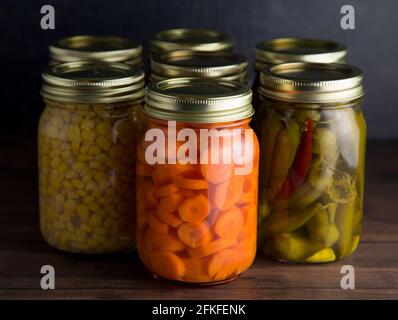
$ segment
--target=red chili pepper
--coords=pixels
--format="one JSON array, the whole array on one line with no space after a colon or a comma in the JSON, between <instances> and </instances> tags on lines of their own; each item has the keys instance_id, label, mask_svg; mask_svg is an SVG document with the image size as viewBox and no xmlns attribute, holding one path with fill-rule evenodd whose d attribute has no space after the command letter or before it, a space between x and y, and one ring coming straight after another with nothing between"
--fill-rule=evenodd
<instances>
[{"instance_id":1,"label":"red chili pepper","mask_svg":"<svg viewBox=\"0 0 398 320\"><path fill-rule=\"evenodd\" d=\"M290 197L304 182L307 174L312 162L313 136L313 120L309 118L306 121L306 127L302 136L299 147L298 147L295 159L287 177L285 179L281 187L280 196L282 199L286 199Z\"/></svg>"}]
</instances>

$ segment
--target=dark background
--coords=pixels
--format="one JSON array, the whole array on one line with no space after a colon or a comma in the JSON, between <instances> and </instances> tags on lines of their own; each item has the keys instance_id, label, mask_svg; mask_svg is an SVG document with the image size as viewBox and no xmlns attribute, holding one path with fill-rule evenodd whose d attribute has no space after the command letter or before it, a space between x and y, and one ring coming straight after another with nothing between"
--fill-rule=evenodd
<instances>
[{"instance_id":1,"label":"dark background","mask_svg":"<svg viewBox=\"0 0 398 320\"><path fill-rule=\"evenodd\" d=\"M1 63L2 113L0 133L12 135L35 134L38 118L43 107L39 92L41 83L40 72L46 65L48 57L47 45L52 41L61 37L78 34L111 34L131 37L146 44L150 36L157 31L170 28L208 28L226 32L234 36L237 42L236 51L243 53L252 61L254 44L258 41L275 37L315 37L332 39L345 43L349 49L348 61L364 70L366 95L364 110L368 125L368 137L373 138L398 138L398 40L398 0L392 0L253 0L112 0L27 1L1 0L0 7L0 31L1 42L0 59ZM356 11L356 30L341 30L340 25L340 8L345 4L352 4ZM55 7L55 30L42 30L40 26L40 7L49 3Z\"/></svg>"}]
</instances>

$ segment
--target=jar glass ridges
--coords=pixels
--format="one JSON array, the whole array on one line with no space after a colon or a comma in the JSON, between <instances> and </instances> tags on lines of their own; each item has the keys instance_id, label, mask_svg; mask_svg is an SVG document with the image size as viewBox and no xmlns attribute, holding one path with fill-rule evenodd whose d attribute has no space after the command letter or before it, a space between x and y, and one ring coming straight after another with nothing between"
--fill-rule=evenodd
<instances>
[{"instance_id":1,"label":"jar glass ridges","mask_svg":"<svg viewBox=\"0 0 398 320\"><path fill-rule=\"evenodd\" d=\"M190 50L213 52L226 51L232 51L235 43L232 37L227 34L213 30L199 29L169 29L157 33L150 39L150 54L151 56L170 51L185 49Z\"/></svg>"},{"instance_id":2,"label":"jar glass ridges","mask_svg":"<svg viewBox=\"0 0 398 320\"><path fill-rule=\"evenodd\" d=\"M207 79L219 79L242 82L243 84L247 79L247 61L245 57L236 53L226 52L209 52L186 50L177 50L168 52L151 57L151 80L160 80L169 78L184 77L195 77Z\"/></svg>"},{"instance_id":3,"label":"jar glass ridges","mask_svg":"<svg viewBox=\"0 0 398 320\"><path fill-rule=\"evenodd\" d=\"M142 46L134 41L122 37L112 36L79 35L60 39L49 46L50 56L50 65L69 62L80 61L87 61L118 62L128 63L128 64L140 66L142 65Z\"/></svg>"},{"instance_id":4,"label":"jar glass ridges","mask_svg":"<svg viewBox=\"0 0 398 320\"><path fill-rule=\"evenodd\" d=\"M143 93L143 73L139 69L123 64L99 64L87 62L74 62L51 67L43 73L44 84L41 91L47 105L41 116L38 130L39 162L40 220L42 235L49 244L64 251L80 253L107 253L125 251L133 248L135 244L135 166L136 132L139 123Z\"/></svg>"},{"instance_id":5,"label":"jar glass ridges","mask_svg":"<svg viewBox=\"0 0 398 320\"><path fill-rule=\"evenodd\" d=\"M137 184L143 187L137 190L137 248L141 259L148 269L158 278L168 280L201 285L220 283L234 279L251 265L256 251L257 196L258 163L259 153L257 140L248 124L253 113L250 89L245 85L227 81L186 78L164 80L150 84L147 90L145 110L147 124L142 133L138 147L137 166ZM238 164L234 158L227 160L227 154L232 155L232 149L227 137L235 137L234 152L240 145L247 156ZM154 161L149 157L153 152L153 135L165 136L165 141L163 150L159 144L156 153L159 161ZM215 141L201 135L209 132L220 135ZM243 166L248 170L240 171ZM246 139L246 132L251 136ZM214 162L211 157L217 158Z\"/></svg>"},{"instance_id":6,"label":"jar glass ridges","mask_svg":"<svg viewBox=\"0 0 398 320\"><path fill-rule=\"evenodd\" d=\"M332 261L346 257L356 249L360 238L363 207L364 170L366 127L360 106L363 93L361 72L356 68L348 65L334 64L319 64L289 63L263 69L261 76L262 84L260 91L263 101L260 111L261 125L260 143L261 147L259 214L259 241L262 252L278 260L305 263L316 263Z\"/></svg>"},{"instance_id":7,"label":"jar glass ridges","mask_svg":"<svg viewBox=\"0 0 398 320\"><path fill-rule=\"evenodd\" d=\"M284 63L295 62L318 63L345 63L347 54L347 49L345 45L337 42L321 39L295 38L278 38L259 42L255 45L255 60L254 64L255 78L252 87L253 93L253 104L256 111L261 103L260 98L258 94L258 90L260 86L260 72L264 67Z\"/></svg>"}]
</instances>

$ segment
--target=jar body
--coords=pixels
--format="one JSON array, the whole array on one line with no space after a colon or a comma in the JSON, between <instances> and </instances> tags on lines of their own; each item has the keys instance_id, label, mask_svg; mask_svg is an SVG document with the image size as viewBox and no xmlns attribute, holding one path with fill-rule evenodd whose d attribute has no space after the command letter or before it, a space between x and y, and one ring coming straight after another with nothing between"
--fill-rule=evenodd
<instances>
[{"instance_id":1,"label":"jar body","mask_svg":"<svg viewBox=\"0 0 398 320\"><path fill-rule=\"evenodd\" d=\"M69 252L94 254L120 252L132 249L135 245L135 161L136 135L141 105L136 102L128 102L108 104L76 104L46 100L46 107L41 115L38 132L40 215L41 232L45 240L55 248Z\"/></svg>"},{"instance_id":2,"label":"jar body","mask_svg":"<svg viewBox=\"0 0 398 320\"><path fill-rule=\"evenodd\" d=\"M278 260L305 263L329 262L346 257L356 249L360 237L363 206L364 170L366 135L366 126L360 107L361 99L338 105L307 105L270 100L265 97L260 112L260 139L261 151L259 213L259 241L262 252Z\"/></svg>"},{"instance_id":3,"label":"jar body","mask_svg":"<svg viewBox=\"0 0 398 320\"><path fill-rule=\"evenodd\" d=\"M257 191L259 150L256 136L248 125L249 119L221 124L209 124L177 123L175 133L171 131L168 122L148 117L147 128L143 130L137 151L137 185L143 187L137 189L137 249L141 259L148 269L158 278L186 283L201 284L213 284L232 280L248 268L253 261L256 253ZM220 156L228 148L223 138L221 144L209 142L201 152L201 146L204 140L201 135L200 141L186 140L178 141L174 139L182 133L185 128L196 134L195 140L203 129L212 129L217 133L234 131L247 152L243 161L239 165ZM154 128L165 134L168 145L164 163L149 164L147 152L152 144L144 139ZM218 164L202 159L211 159L210 155L215 154L220 151ZM181 155L187 156L185 146L191 146L188 163L181 160ZM242 137L245 131L251 131L252 144ZM173 138L177 145L172 147ZM176 154L178 161L172 161ZM172 140L167 139L169 133ZM243 166L247 169L239 171Z\"/></svg>"}]
</instances>

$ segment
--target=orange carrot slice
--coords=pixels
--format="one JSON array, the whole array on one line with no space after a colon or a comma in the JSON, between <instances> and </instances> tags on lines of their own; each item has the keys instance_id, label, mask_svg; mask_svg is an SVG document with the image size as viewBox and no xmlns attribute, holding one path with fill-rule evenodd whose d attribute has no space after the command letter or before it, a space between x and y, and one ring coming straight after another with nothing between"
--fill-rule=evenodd
<instances>
[{"instance_id":1,"label":"orange carrot slice","mask_svg":"<svg viewBox=\"0 0 398 320\"><path fill-rule=\"evenodd\" d=\"M176 173L175 171L175 167L174 165L164 164L158 164L152 173L152 178L155 185L155 186L159 186L166 185L172 183Z\"/></svg>"},{"instance_id":2,"label":"orange carrot slice","mask_svg":"<svg viewBox=\"0 0 398 320\"><path fill-rule=\"evenodd\" d=\"M219 252L214 255L211 260L209 264L208 270L208 274L215 280L220 281L224 280L234 275L237 271L239 267L239 260L237 252L233 249L227 249Z\"/></svg>"},{"instance_id":3,"label":"orange carrot slice","mask_svg":"<svg viewBox=\"0 0 398 320\"><path fill-rule=\"evenodd\" d=\"M185 200L184 200L178 208L179 216L183 221L195 223L199 223L205 219L209 215L210 211L210 204L207 198L200 194L196 196Z\"/></svg>"},{"instance_id":4,"label":"orange carrot slice","mask_svg":"<svg viewBox=\"0 0 398 320\"><path fill-rule=\"evenodd\" d=\"M218 216L213 229L216 234L221 238L236 238L242 228L244 221L242 214L239 208L234 207Z\"/></svg>"},{"instance_id":5,"label":"orange carrot slice","mask_svg":"<svg viewBox=\"0 0 398 320\"><path fill-rule=\"evenodd\" d=\"M149 215L148 213L148 222L149 226L155 233L162 234L167 234L169 230L169 226L158 218L154 213L150 213Z\"/></svg>"},{"instance_id":6,"label":"orange carrot slice","mask_svg":"<svg viewBox=\"0 0 398 320\"><path fill-rule=\"evenodd\" d=\"M164 251L158 251L153 253L150 260L151 264L152 271L157 275L166 279L175 280L182 280L185 274L186 270L184 263L178 256L170 252Z\"/></svg>"},{"instance_id":7,"label":"orange carrot slice","mask_svg":"<svg viewBox=\"0 0 398 320\"><path fill-rule=\"evenodd\" d=\"M248 269L253 262L255 257L256 251L256 237L253 237L246 239L239 242L238 243L235 249L239 257L239 266L237 272L239 274Z\"/></svg>"},{"instance_id":8,"label":"orange carrot slice","mask_svg":"<svg viewBox=\"0 0 398 320\"><path fill-rule=\"evenodd\" d=\"M206 257L213 254L217 252L233 246L237 243L236 239L218 239L207 243L197 248L188 248L187 251L190 257L196 259Z\"/></svg>"},{"instance_id":9,"label":"orange carrot slice","mask_svg":"<svg viewBox=\"0 0 398 320\"><path fill-rule=\"evenodd\" d=\"M253 192L247 192L242 194L237 203L239 206L243 205L252 204L256 204L257 202L257 193Z\"/></svg>"},{"instance_id":10,"label":"orange carrot slice","mask_svg":"<svg viewBox=\"0 0 398 320\"><path fill-rule=\"evenodd\" d=\"M200 179L191 179L187 178L177 177L176 180L176 184L178 188L182 188L192 190L198 190L207 189L208 187L208 183L206 180Z\"/></svg>"},{"instance_id":11,"label":"orange carrot slice","mask_svg":"<svg viewBox=\"0 0 398 320\"><path fill-rule=\"evenodd\" d=\"M196 192L192 190L184 189L180 189L179 191L184 198L191 198L195 196L196 194Z\"/></svg>"},{"instance_id":12,"label":"orange carrot slice","mask_svg":"<svg viewBox=\"0 0 398 320\"><path fill-rule=\"evenodd\" d=\"M170 226L174 228L177 228L182 222L174 213L166 211L160 206L159 205L156 209L156 215L164 222Z\"/></svg>"},{"instance_id":13,"label":"orange carrot slice","mask_svg":"<svg viewBox=\"0 0 398 320\"><path fill-rule=\"evenodd\" d=\"M206 224L202 223L200 224L182 223L179 227L177 231L178 237L182 241L188 246L192 248L196 248L210 241L212 236L209 228Z\"/></svg>"},{"instance_id":14,"label":"orange carrot slice","mask_svg":"<svg viewBox=\"0 0 398 320\"><path fill-rule=\"evenodd\" d=\"M209 282L211 279L208 274L207 271L207 259L183 259L186 268L186 272L184 276L184 281L195 283L202 283Z\"/></svg>"},{"instance_id":15,"label":"orange carrot slice","mask_svg":"<svg viewBox=\"0 0 398 320\"><path fill-rule=\"evenodd\" d=\"M156 199L154 191L155 191L153 186L151 182L147 180L144 183L144 193L147 201L149 205L156 205L157 203L157 199Z\"/></svg>"},{"instance_id":16,"label":"orange carrot slice","mask_svg":"<svg viewBox=\"0 0 398 320\"><path fill-rule=\"evenodd\" d=\"M171 194L178 191L178 189L175 184L172 183L170 184L159 187L156 187L155 189L155 193L156 197L163 197Z\"/></svg>"},{"instance_id":17,"label":"orange carrot slice","mask_svg":"<svg viewBox=\"0 0 398 320\"><path fill-rule=\"evenodd\" d=\"M239 234L238 239L240 240L250 238L254 236L255 238L257 231L257 206L255 205L246 205L242 207L241 208L242 215L244 219L244 224L240 233Z\"/></svg>"},{"instance_id":18,"label":"orange carrot slice","mask_svg":"<svg viewBox=\"0 0 398 320\"><path fill-rule=\"evenodd\" d=\"M236 204L240 197L243 192L243 180L242 176L234 176L228 181L222 183L216 186L215 190L211 190L210 195L211 193L212 202L216 207L224 211L227 210Z\"/></svg>"},{"instance_id":19,"label":"orange carrot slice","mask_svg":"<svg viewBox=\"0 0 398 320\"><path fill-rule=\"evenodd\" d=\"M180 240L178 238L176 234L171 232L167 234L159 234L152 231L152 229L148 230L151 243L152 244L154 249L160 249L174 252L184 250L186 249L186 245Z\"/></svg>"},{"instance_id":20,"label":"orange carrot slice","mask_svg":"<svg viewBox=\"0 0 398 320\"><path fill-rule=\"evenodd\" d=\"M183 196L179 193L176 192L166 196L162 197L160 201L160 206L166 211L172 212L176 211L178 207L183 200Z\"/></svg>"},{"instance_id":21,"label":"orange carrot slice","mask_svg":"<svg viewBox=\"0 0 398 320\"><path fill-rule=\"evenodd\" d=\"M208 181L212 183L217 184L228 180L231 178L234 166L232 163L228 164L224 164L221 158L222 150L220 150L220 158L218 163L214 163L211 158L211 153L208 148L201 157L201 171L204 178Z\"/></svg>"}]
</instances>

